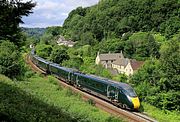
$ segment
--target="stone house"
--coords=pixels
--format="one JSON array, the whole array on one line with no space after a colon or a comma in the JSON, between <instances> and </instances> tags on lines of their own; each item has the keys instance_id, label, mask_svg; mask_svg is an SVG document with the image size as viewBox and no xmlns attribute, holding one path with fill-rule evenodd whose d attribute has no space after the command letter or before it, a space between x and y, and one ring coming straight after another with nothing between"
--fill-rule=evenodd
<instances>
[{"instance_id":1,"label":"stone house","mask_svg":"<svg viewBox=\"0 0 180 122\"><path fill-rule=\"evenodd\" d=\"M140 69L140 66L144 64L143 63L142 61L137 61L133 59L129 59L124 57L122 51L120 52L122 53L111 53L103 54L99 54L99 51L96 58L96 63L97 65L101 64L104 67L109 69L113 69L118 71L118 73L123 73L127 75L128 76L132 75L139 67Z\"/></svg>"}]
</instances>

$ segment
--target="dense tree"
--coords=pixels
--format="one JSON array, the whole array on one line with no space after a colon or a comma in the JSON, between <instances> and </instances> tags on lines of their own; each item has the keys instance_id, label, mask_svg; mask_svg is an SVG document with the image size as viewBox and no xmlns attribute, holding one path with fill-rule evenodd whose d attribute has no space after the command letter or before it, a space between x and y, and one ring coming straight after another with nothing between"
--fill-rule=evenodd
<instances>
[{"instance_id":1,"label":"dense tree","mask_svg":"<svg viewBox=\"0 0 180 122\"><path fill-rule=\"evenodd\" d=\"M0 9L1 7L0 16L0 36L1 41L2 39L6 40L6 39L10 40L10 41L15 43L16 45L20 45L22 43L20 38L21 36L19 25L19 23L23 23L22 18L22 16L28 16L31 12L32 14L32 9L36 4L31 1L25 2L20 1L22 0L1 0L0 3Z\"/></svg>"},{"instance_id":2,"label":"dense tree","mask_svg":"<svg viewBox=\"0 0 180 122\"><path fill-rule=\"evenodd\" d=\"M44 28L26 28L22 27L22 29L21 27L22 31L26 33L28 37L33 37L39 39L44 33L46 29Z\"/></svg>"},{"instance_id":3,"label":"dense tree","mask_svg":"<svg viewBox=\"0 0 180 122\"><path fill-rule=\"evenodd\" d=\"M65 47L61 46L55 46L52 51L52 52L50 56L50 60L54 62L55 63L61 64L64 60L68 60L69 58L69 56L66 50L67 50Z\"/></svg>"},{"instance_id":4,"label":"dense tree","mask_svg":"<svg viewBox=\"0 0 180 122\"><path fill-rule=\"evenodd\" d=\"M51 35L54 36L61 35L63 32L63 28L60 26L53 26L51 27L47 27L45 33L49 34L53 34Z\"/></svg>"},{"instance_id":5,"label":"dense tree","mask_svg":"<svg viewBox=\"0 0 180 122\"><path fill-rule=\"evenodd\" d=\"M161 85L162 83L164 87L163 89L167 90L167 91L172 89L175 90L180 90L180 83L179 85L180 81L180 44L179 40L172 40L168 42L163 45L161 49L161 56L160 60L161 64L161 69L163 73L163 77L161 81Z\"/></svg>"},{"instance_id":6,"label":"dense tree","mask_svg":"<svg viewBox=\"0 0 180 122\"><path fill-rule=\"evenodd\" d=\"M158 59L159 55L159 46L157 42L156 42L154 38L150 33L142 32L137 32L139 33L134 33L133 35L129 37L129 39L126 43L125 49L125 53L128 54L128 57L132 57L133 58L142 60L146 59L151 56L153 57L157 57Z\"/></svg>"},{"instance_id":7,"label":"dense tree","mask_svg":"<svg viewBox=\"0 0 180 122\"><path fill-rule=\"evenodd\" d=\"M180 110L180 106L178 105L180 94L179 90L180 86L179 84L180 80L180 74L179 76L180 70L180 59L179 61L180 53L180 46L179 39L178 37L174 39L169 41L170 42L163 43L160 52L161 55L159 60L155 59L151 59L151 60L145 62L142 68L132 76L130 82L133 83L141 99L141 100L149 102L151 104L160 108L171 110Z\"/></svg>"},{"instance_id":8,"label":"dense tree","mask_svg":"<svg viewBox=\"0 0 180 122\"><path fill-rule=\"evenodd\" d=\"M43 58L48 59L50 55L52 50L52 46L50 45L42 44L38 44L36 47L36 51L37 55Z\"/></svg>"},{"instance_id":9,"label":"dense tree","mask_svg":"<svg viewBox=\"0 0 180 122\"><path fill-rule=\"evenodd\" d=\"M69 34L69 37L75 37L72 39L80 40L81 35L82 35L88 31L91 32L94 38L99 41L102 41L102 39L108 37L108 33L114 32L116 37L121 37L123 33L129 32L146 31L155 31L160 32L169 38L174 34L177 33L180 25L180 15L178 10L180 6L179 2L176 0L167 1L169 0L127 0L123 1L117 0L106 0L104 1L100 1L97 5L87 8L78 8L74 10L70 13L68 17L63 24L63 28L65 28L65 34ZM85 39L81 41L86 41Z\"/></svg>"},{"instance_id":10,"label":"dense tree","mask_svg":"<svg viewBox=\"0 0 180 122\"><path fill-rule=\"evenodd\" d=\"M16 47L13 43L6 40L2 40L1 39L2 43L0 43L0 74L3 74L7 76L12 78L16 77L21 74L22 66L24 64L20 64L23 62L20 61L20 57L21 57L18 51L17 50L17 45Z\"/></svg>"},{"instance_id":11,"label":"dense tree","mask_svg":"<svg viewBox=\"0 0 180 122\"><path fill-rule=\"evenodd\" d=\"M96 51L100 51L100 53L104 53L113 52L119 53L124 50L124 48L125 42L118 38L109 38L105 40L104 40L97 45L95 47Z\"/></svg>"},{"instance_id":12,"label":"dense tree","mask_svg":"<svg viewBox=\"0 0 180 122\"><path fill-rule=\"evenodd\" d=\"M62 64L62 65L70 68L76 69L80 70L79 69L83 63L83 59L79 57L72 57L68 60L64 60Z\"/></svg>"}]
</instances>

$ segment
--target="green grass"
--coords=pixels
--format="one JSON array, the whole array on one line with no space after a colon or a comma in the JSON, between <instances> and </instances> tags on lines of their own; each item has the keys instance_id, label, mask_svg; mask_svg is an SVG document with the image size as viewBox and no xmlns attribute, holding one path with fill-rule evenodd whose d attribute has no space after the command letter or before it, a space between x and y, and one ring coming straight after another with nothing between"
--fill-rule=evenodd
<instances>
[{"instance_id":1,"label":"green grass","mask_svg":"<svg viewBox=\"0 0 180 122\"><path fill-rule=\"evenodd\" d=\"M157 120L159 121L157 122L180 122L180 112L174 111L161 110L153 106L143 102L141 103L144 109L145 114L146 113Z\"/></svg>"},{"instance_id":2,"label":"green grass","mask_svg":"<svg viewBox=\"0 0 180 122\"><path fill-rule=\"evenodd\" d=\"M14 82L2 75L0 75L0 117L5 119L1 120L10 121L48 121L71 122L77 122L75 121L84 122L119 122L123 121L118 118L113 117L109 114L95 107L87 102L81 101L80 95L76 94L69 90L58 86L57 84L57 80L51 76L44 78L38 75L35 75L26 81Z\"/></svg>"}]
</instances>

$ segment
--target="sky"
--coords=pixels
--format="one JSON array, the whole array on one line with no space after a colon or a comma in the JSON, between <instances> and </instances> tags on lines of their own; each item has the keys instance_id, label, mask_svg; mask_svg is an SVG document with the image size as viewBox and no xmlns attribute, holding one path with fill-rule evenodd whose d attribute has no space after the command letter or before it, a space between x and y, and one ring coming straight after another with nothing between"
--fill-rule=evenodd
<instances>
[{"instance_id":1,"label":"sky","mask_svg":"<svg viewBox=\"0 0 180 122\"><path fill-rule=\"evenodd\" d=\"M84 7L91 6L97 4L99 0L34 0L32 1L37 3L37 4L35 8L33 8L33 13L31 14L27 17L23 17L22 19L24 23L24 24L19 25L22 27L34 28L35 27L40 27L42 28L52 26L61 26L66 18L68 17L69 12L70 12L74 9L80 6ZM30 0L21 0L24 2L28 1Z\"/></svg>"}]
</instances>

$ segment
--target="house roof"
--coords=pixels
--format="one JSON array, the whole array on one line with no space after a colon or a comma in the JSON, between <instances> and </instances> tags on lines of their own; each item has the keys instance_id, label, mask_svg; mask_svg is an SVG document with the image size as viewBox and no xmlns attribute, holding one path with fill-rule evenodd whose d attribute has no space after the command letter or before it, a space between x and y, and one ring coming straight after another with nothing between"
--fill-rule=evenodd
<instances>
[{"instance_id":1,"label":"house roof","mask_svg":"<svg viewBox=\"0 0 180 122\"><path fill-rule=\"evenodd\" d=\"M138 61L133 59L123 58L122 59L118 59L114 62L113 63L113 64L123 66L127 66L127 65L130 61L131 66L133 70L137 70L142 64L143 66L143 61Z\"/></svg>"},{"instance_id":2,"label":"house roof","mask_svg":"<svg viewBox=\"0 0 180 122\"><path fill-rule=\"evenodd\" d=\"M139 61L133 60L131 59L130 61L132 69L135 70L136 70L142 66L144 62L143 61Z\"/></svg>"},{"instance_id":3,"label":"house roof","mask_svg":"<svg viewBox=\"0 0 180 122\"><path fill-rule=\"evenodd\" d=\"M124 57L122 53L109 53L105 54L99 54L99 57L101 61L110 60L118 60L116 59Z\"/></svg>"},{"instance_id":4,"label":"house roof","mask_svg":"<svg viewBox=\"0 0 180 122\"><path fill-rule=\"evenodd\" d=\"M117 60L113 62L113 64L122 66L126 66L128 64L129 60L128 58L122 58L120 59L121 58L117 59Z\"/></svg>"}]
</instances>

